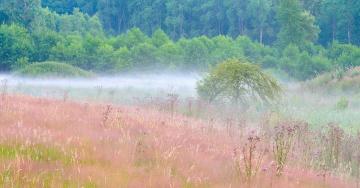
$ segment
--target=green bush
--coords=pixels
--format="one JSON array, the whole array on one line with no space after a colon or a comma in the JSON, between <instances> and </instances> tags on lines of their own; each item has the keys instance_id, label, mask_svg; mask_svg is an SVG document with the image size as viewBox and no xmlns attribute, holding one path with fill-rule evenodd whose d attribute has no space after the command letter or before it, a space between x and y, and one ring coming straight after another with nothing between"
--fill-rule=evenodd
<instances>
[{"instance_id":1,"label":"green bush","mask_svg":"<svg viewBox=\"0 0 360 188\"><path fill-rule=\"evenodd\" d=\"M29 58L25 57L20 57L22 58L17 59L15 63L12 65L11 64L11 69L14 70L21 69L25 67L29 64Z\"/></svg>"},{"instance_id":2,"label":"green bush","mask_svg":"<svg viewBox=\"0 0 360 188\"><path fill-rule=\"evenodd\" d=\"M23 27L19 25L13 24L11 25L0 25L0 70L3 71L8 71L13 67L11 67L18 59L23 58L27 58L30 56L33 49L33 45L28 31Z\"/></svg>"},{"instance_id":3,"label":"green bush","mask_svg":"<svg viewBox=\"0 0 360 188\"><path fill-rule=\"evenodd\" d=\"M279 63L280 68L293 77L299 80L305 80L313 78L322 73L330 70L332 65L330 60L326 57L322 55L312 55L305 51L301 51L297 46L293 45L289 45L288 47L284 49L282 56Z\"/></svg>"},{"instance_id":4,"label":"green bush","mask_svg":"<svg viewBox=\"0 0 360 188\"><path fill-rule=\"evenodd\" d=\"M336 104L336 109L339 110L343 110L347 109L349 105L349 101L344 97L342 97Z\"/></svg>"},{"instance_id":5,"label":"green bush","mask_svg":"<svg viewBox=\"0 0 360 188\"><path fill-rule=\"evenodd\" d=\"M266 102L270 102L280 96L281 92L281 88L275 79L263 72L259 66L252 64L245 60L229 59L219 64L211 70L209 74L199 81L197 87L197 92L201 98L210 102L219 100L222 101L227 101L233 104L237 105L241 104L246 106L255 101Z\"/></svg>"},{"instance_id":6,"label":"green bush","mask_svg":"<svg viewBox=\"0 0 360 188\"><path fill-rule=\"evenodd\" d=\"M39 63L35 63L27 66L15 72L16 76L17 75L29 77L92 77L95 75L92 73L73 66L64 63L54 62L41 62Z\"/></svg>"}]
</instances>

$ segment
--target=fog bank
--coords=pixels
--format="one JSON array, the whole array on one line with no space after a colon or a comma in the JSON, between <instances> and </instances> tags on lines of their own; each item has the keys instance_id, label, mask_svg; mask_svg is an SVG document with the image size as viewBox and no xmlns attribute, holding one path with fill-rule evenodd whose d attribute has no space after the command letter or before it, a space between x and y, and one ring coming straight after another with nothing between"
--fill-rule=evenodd
<instances>
[{"instance_id":1,"label":"fog bank","mask_svg":"<svg viewBox=\"0 0 360 188\"><path fill-rule=\"evenodd\" d=\"M48 92L55 89L59 91L61 90L73 92L73 90L80 90L88 92L94 92L100 89L105 91L108 90L113 90L125 92L131 90L132 92L136 91L139 96L144 96L145 93L148 97L152 93L156 93L160 92L165 93L175 93L181 96L196 96L196 82L202 77L197 74L152 74L132 75L108 77L100 77L83 79L77 78L78 79L60 78L26 78L3 74L0 77L3 88L5 83L6 85L12 93L19 93L40 96L44 96L44 92Z\"/></svg>"},{"instance_id":2,"label":"fog bank","mask_svg":"<svg viewBox=\"0 0 360 188\"><path fill-rule=\"evenodd\" d=\"M53 78L25 78L8 75L0 75L0 80L6 80L9 85L14 85L23 84L35 86L63 87L84 88L89 88L101 86L104 88L124 88L131 87L141 89L152 89L157 88L161 89L174 88L180 88L184 87L189 88L195 88L197 80L199 80L200 76L195 74L191 75L166 75L162 74L156 75L155 74L149 75L125 76L109 77L100 77L88 79L83 79Z\"/></svg>"}]
</instances>

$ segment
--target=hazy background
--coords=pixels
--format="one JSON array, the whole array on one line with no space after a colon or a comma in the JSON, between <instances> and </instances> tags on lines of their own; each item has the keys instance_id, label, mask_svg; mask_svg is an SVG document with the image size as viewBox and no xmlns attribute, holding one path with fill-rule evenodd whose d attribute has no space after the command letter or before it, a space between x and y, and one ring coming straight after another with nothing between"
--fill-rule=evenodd
<instances>
[{"instance_id":1,"label":"hazy background","mask_svg":"<svg viewBox=\"0 0 360 188\"><path fill-rule=\"evenodd\" d=\"M72 79L48 78L44 79L36 78L23 78L5 74L0 76L2 92L17 94L22 94L40 97L53 98L63 100L73 100L83 102L95 102L108 103L122 105L141 105L158 106L167 105L171 100L171 95L177 95L178 112L186 114L186 109L189 101L197 101L196 87L196 83L202 76L198 74L142 74L128 75L113 77L100 77L84 79ZM346 129L352 131L357 131L359 126L360 118L358 115L360 112L360 94L334 93L328 93L324 91L312 91L303 87L304 83L298 82L286 82L282 81L281 83L284 90L284 95L277 105L265 110L261 107L255 105L249 110L248 114L256 118L264 113L275 113L280 118L292 118L305 121L314 127L320 127L330 123L337 123ZM222 108L214 108L217 113L225 118L234 114ZM344 109L338 109L338 102L345 99L350 104ZM203 111L206 109L197 109Z\"/></svg>"},{"instance_id":2,"label":"hazy background","mask_svg":"<svg viewBox=\"0 0 360 188\"><path fill-rule=\"evenodd\" d=\"M40 78L27 78L19 77L7 74L0 75L2 87L7 87L7 92L19 94L25 94L40 97L61 98L65 95L71 99L86 101L99 101L116 103L129 104L136 99L152 97L163 97L169 94L177 94L180 98L192 97L196 97L196 83L201 77L197 74L179 74L141 74L107 77L85 78L74 79L62 78L48 78L44 79Z\"/></svg>"}]
</instances>

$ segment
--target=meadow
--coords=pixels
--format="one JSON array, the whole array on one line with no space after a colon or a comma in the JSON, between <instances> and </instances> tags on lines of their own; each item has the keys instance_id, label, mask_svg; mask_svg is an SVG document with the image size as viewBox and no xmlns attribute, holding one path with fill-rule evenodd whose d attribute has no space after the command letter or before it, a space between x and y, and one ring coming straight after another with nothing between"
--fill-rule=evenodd
<instances>
[{"instance_id":1,"label":"meadow","mask_svg":"<svg viewBox=\"0 0 360 188\"><path fill-rule=\"evenodd\" d=\"M207 104L197 99L195 88L199 75L186 76L178 75L140 75L136 77L122 77L83 79L27 79L4 75L1 87L0 134L0 186L7 187L248 187L358 187L360 163L358 124L359 98L355 95L326 94L304 89L304 85L297 83L283 83L284 95L281 101L270 107L263 107L256 104L245 112L236 111L232 107L219 104ZM349 104L344 107L340 104L345 97Z\"/></svg>"},{"instance_id":2,"label":"meadow","mask_svg":"<svg viewBox=\"0 0 360 188\"><path fill-rule=\"evenodd\" d=\"M74 0L0 0L0 187L51 187L118 188L168 187L291 188L360 188L360 39L360 1L325 0L317 1L293 0Z\"/></svg>"}]
</instances>

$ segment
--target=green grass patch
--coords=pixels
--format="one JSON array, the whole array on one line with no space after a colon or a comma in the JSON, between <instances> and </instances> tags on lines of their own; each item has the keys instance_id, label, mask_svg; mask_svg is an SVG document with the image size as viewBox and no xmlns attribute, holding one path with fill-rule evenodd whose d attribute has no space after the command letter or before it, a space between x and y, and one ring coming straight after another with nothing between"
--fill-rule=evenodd
<instances>
[{"instance_id":1,"label":"green grass patch","mask_svg":"<svg viewBox=\"0 0 360 188\"><path fill-rule=\"evenodd\" d=\"M62 151L58 149L53 147L49 147L41 145L36 145L26 146L18 144L12 145L4 144L0 144L0 159L5 159L12 160L18 158L18 157L27 159L27 160L43 162L51 162L60 161L64 163L65 164L69 164L73 161L72 157L66 154Z\"/></svg>"},{"instance_id":2,"label":"green grass patch","mask_svg":"<svg viewBox=\"0 0 360 188\"><path fill-rule=\"evenodd\" d=\"M35 188L41 187L46 188L56 187L69 188L75 188L79 187L86 188L95 188L100 187L96 183L88 181L77 180L73 179L68 179L58 172L46 172L40 173L26 174L20 173L12 169L8 169L0 173L0 187L9 187L20 188L24 187Z\"/></svg>"},{"instance_id":3,"label":"green grass patch","mask_svg":"<svg viewBox=\"0 0 360 188\"><path fill-rule=\"evenodd\" d=\"M92 73L65 63L53 62L41 62L39 63L34 63L27 66L15 72L15 75L29 77L61 77L61 78L65 77L69 77L71 78L75 77L86 78L93 77L96 75Z\"/></svg>"}]
</instances>

